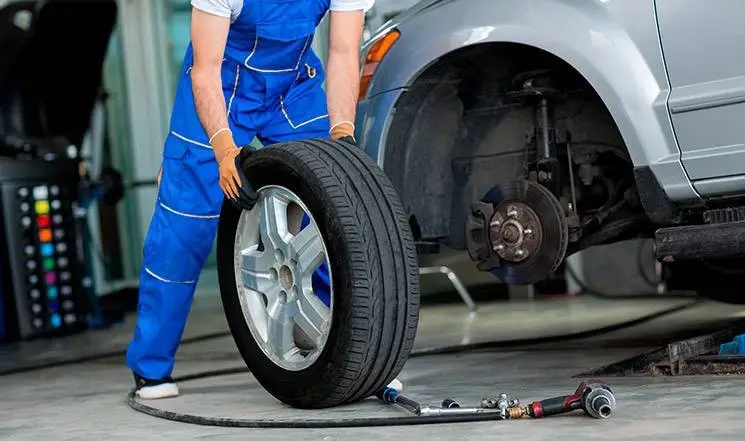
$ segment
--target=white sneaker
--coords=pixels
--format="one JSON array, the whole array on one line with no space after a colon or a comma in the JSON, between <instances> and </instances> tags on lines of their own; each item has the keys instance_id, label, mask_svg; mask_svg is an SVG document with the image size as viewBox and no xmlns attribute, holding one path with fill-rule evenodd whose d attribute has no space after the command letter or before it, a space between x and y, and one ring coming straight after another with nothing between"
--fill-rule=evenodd
<instances>
[{"instance_id":1,"label":"white sneaker","mask_svg":"<svg viewBox=\"0 0 745 441\"><path fill-rule=\"evenodd\" d=\"M149 400L177 397L179 394L179 390L173 379L169 376L162 380L149 380L142 377L135 373L135 394L137 398Z\"/></svg>"}]
</instances>

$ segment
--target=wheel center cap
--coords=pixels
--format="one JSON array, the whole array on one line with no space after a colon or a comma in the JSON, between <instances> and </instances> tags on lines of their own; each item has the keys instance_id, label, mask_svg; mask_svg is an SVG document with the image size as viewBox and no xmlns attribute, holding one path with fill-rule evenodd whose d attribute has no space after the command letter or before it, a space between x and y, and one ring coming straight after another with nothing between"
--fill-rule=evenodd
<instances>
[{"instance_id":1,"label":"wheel center cap","mask_svg":"<svg viewBox=\"0 0 745 441\"><path fill-rule=\"evenodd\" d=\"M283 265L279 271L279 278L281 284L285 290L290 290L294 285L294 279L292 271L288 265Z\"/></svg>"}]
</instances>

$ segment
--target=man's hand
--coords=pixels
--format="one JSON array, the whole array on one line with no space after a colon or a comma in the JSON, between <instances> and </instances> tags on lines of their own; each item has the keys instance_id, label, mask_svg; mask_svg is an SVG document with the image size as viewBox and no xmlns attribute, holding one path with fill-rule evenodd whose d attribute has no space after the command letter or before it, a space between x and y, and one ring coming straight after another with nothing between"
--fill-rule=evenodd
<instances>
[{"instance_id":1,"label":"man's hand","mask_svg":"<svg viewBox=\"0 0 745 441\"><path fill-rule=\"evenodd\" d=\"M349 135L338 138L337 140L356 146L356 140L353 136Z\"/></svg>"},{"instance_id":2,"label":"man's hand","mask_svg":"<svg viewBox=\"0 0 745 441\"><path fill-rule=\"evenodd\" d=\"M214 149L219 171L219 184L224 193L234 205L240 209L247 210L251 210L257 202L257 195L254 189L244 174L242 164L243 160L253 153L249 147L238 148L233 141L232 136L229 131L223 131L215 136L213 143Z\"/></svg>"},{"instance_id":3,"label":"man's hand","mask_svg":"<svg viewBox=\"0 0 745 441\"><path fill-rule=\"evenodd\" d=\"M354 133L355 129L354 124L350 121L345 121L332 126L330 132L331 138L335 140L344 139L350 139L354 140Z\"/></svg>"},{"instance_id":4,"label":"man's hand","mask_svg":"<svg viewBox=\"0 0 745 441\"><path fill-rule=\"evenodd\" d=\"M327 100L328 112L331 125L331 139L337 139L354 135L354 125L360 78L359 56L364 22L364 12L360 10L346 12L332 11L330 15L329 28L329 56L327 66Z\"/></svg>"},{"instance_id":5,"label":"man's hand","mask_svg":"<svg viewBox=\"0 0 745 441\"><path fill-rule=\"evenodd\" d=\"M215 151L219 169L219 184L224 193L232 200L236 200L239 194L238 189L240 186L240 178L238 174L236 163L236 159L240 153L240 149L234 146L225 148L221 152Z\"/></svg>"},{"instance_id":6,"label":"man's hand","mask_svg":"<svg viewBox=\"0 0 745 441\"><path fill-rule=\"evenodd\" d=\"M243 147L235 158L234 163L238 180L240 184L238 187L238 197L233 201L234 205L240 209L247 210L251 210L255 205L258 198L257 194L244 173L242 164L244 160L254 153L250 147Z\"/></svg>"}]
</instances>

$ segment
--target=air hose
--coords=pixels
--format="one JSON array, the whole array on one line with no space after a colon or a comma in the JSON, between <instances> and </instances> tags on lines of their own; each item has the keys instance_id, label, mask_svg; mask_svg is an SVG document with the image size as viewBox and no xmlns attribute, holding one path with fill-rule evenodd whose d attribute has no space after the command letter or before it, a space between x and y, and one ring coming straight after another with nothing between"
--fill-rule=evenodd
<instances>
[{"instance_id":1,"label":"air hose","mask_svg":"<svg viewBox=\"0 0 745 441\"><path fill-rule=\"evenodd\" d=\"M490 413L463 415L414 416L392 417L346 418L310 419L303 418L287 419L248 419L216 417L188 414L154 408L137 401L133 390L127 395L127 403L133 410L163 419L197 425L242 428L276 428L280 429L301 428L344 428L439 424L473 422L498 421L498 414ZM248 368L233 368L235 369L216 370L180 378L176 380L178 382L244 373L248 372Z\"/></svg>"},{"instance_id":2,"label":"air hose","mask_svg":"<svg viewBox=\"0 0 745 441\"><path fill-rule=\"evenodd\" d=\"M133 389L127 396L126 401L131 409L155 417L172 421L197 425L242 428L344 428L442 424L493 421L500 421L498 414L488 413L424 416L312 419L301 418L289 419L251 419L216 417L188 414L159 409L144 404L136 399ZM572 340L600 335L631 327L687 309L700 302L697 300L627 321L590 330L549 337L484 342L429 348L412 352L410 358L436 355L460 353L479 350L526 346L537 344ZM182 383L202 379L239 374L250 372L246 366L219 370L212 370L185 376L175 379L176 383Z\"/></svg>"}]
</instances>

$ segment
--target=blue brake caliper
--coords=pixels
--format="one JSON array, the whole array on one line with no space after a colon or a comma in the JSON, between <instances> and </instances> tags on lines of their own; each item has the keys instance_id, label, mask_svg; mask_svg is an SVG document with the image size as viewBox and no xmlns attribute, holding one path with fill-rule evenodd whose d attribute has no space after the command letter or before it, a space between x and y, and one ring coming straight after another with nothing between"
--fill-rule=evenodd
<instances>
[{"instance_id":1,"label":"blue brake caliper","mask_svg":"<svg viewBox=\"0 0 745 441\"><path fill-rule=\"evenodd\" d=\"M330 307L331 297L328 264L325 259L323 263L315 272L312 278L312 284L315 295L328 307ZM306 228L310 223L310 218L307 213L305 213L301 223L301 229Z\"/></svg>"}]
</instances>

